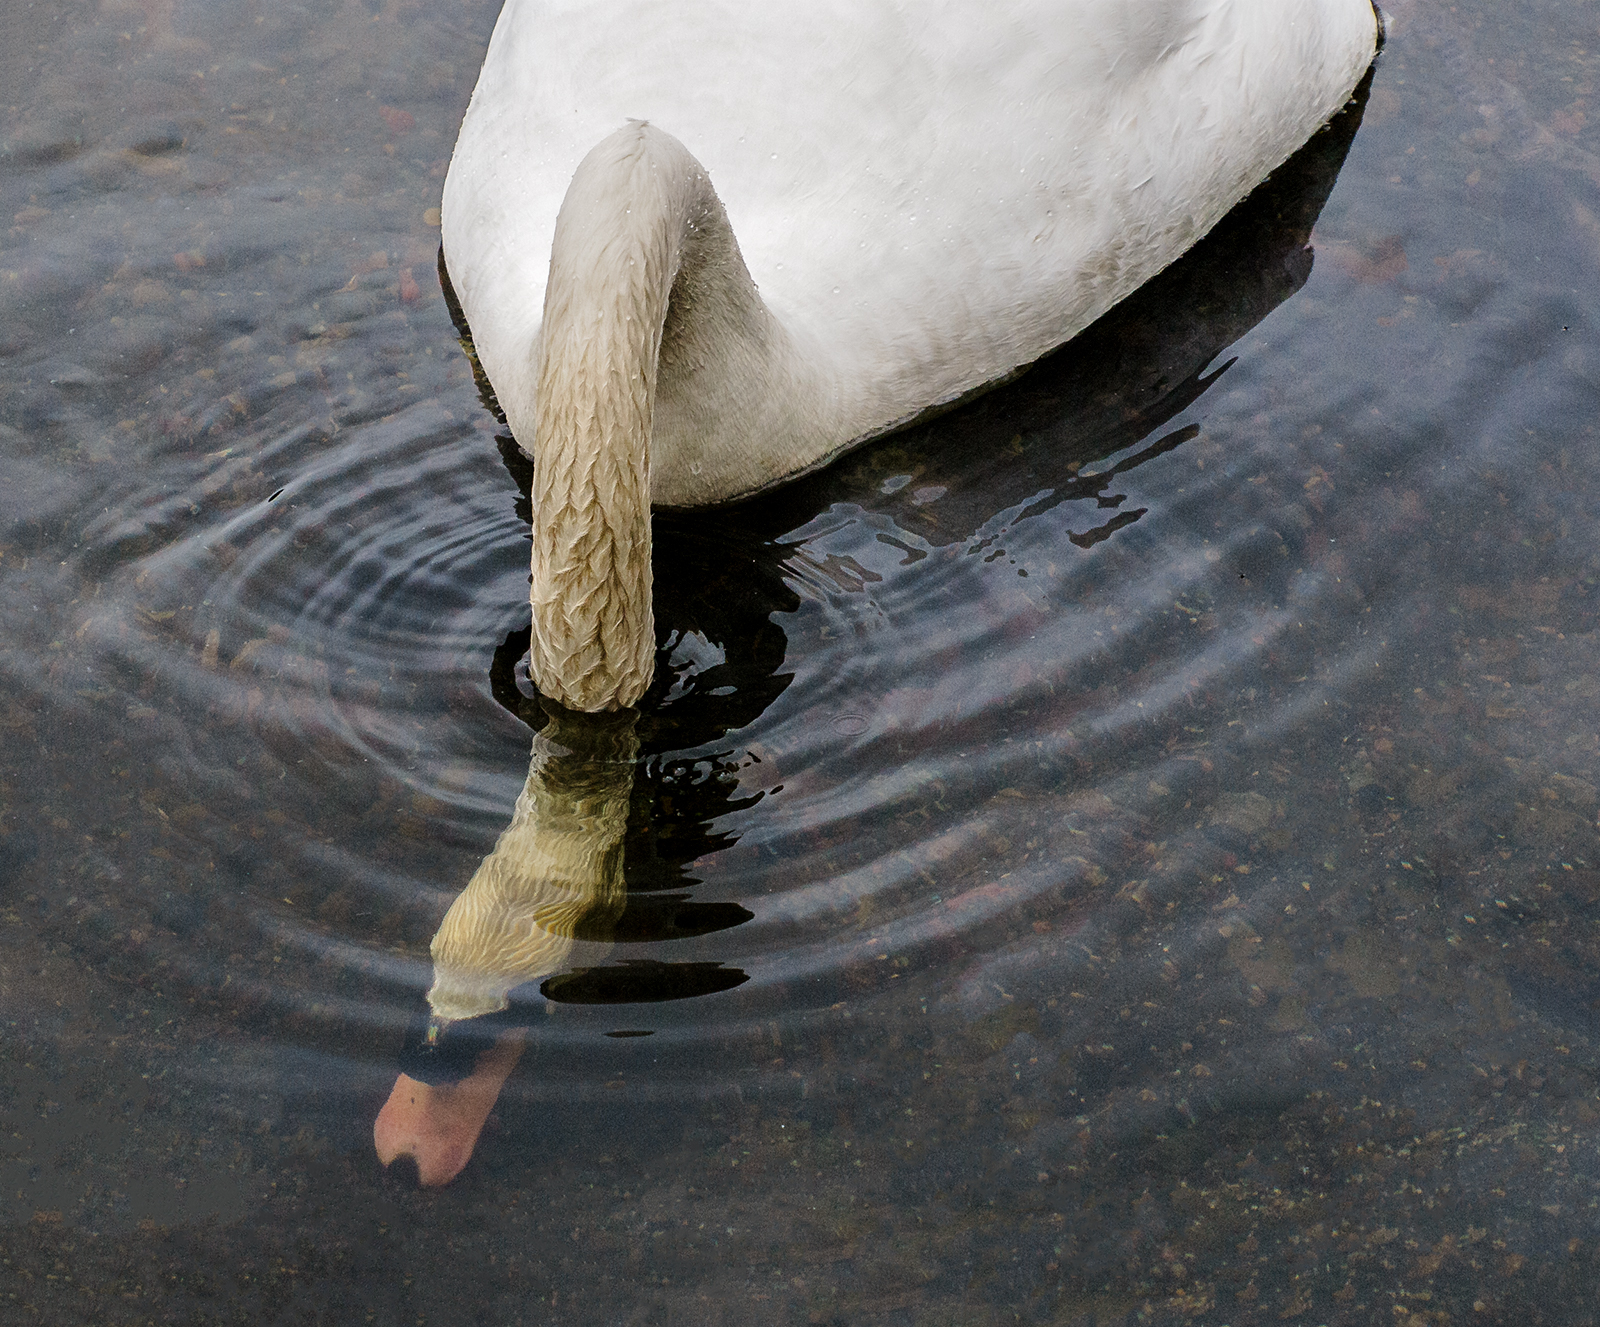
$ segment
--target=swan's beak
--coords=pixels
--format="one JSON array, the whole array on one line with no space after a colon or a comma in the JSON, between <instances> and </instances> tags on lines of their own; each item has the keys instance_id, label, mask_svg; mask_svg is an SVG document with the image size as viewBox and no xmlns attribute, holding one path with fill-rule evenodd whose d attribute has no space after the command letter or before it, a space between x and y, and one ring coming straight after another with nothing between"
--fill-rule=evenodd
<instances>
[{"instance_id":1,"label":"swan's beak","mask_svg":"<svg viewBox=\"0 0 1600 1327\"><path fill-rule=\"evenodd\" d=\"M520 1057L524 1043L520 1031L501 1038L478 1056L471 1074L457 1082L435 1086L414 1079L402 1072L374 1124L374 1140L379 1161L386 1167L401 1155L410 1155L416 1160L420 1184L431 1187L442 1186L456 1177L467 1164L483 1127L504 1083Z\"/></svg>"}]
</instances>

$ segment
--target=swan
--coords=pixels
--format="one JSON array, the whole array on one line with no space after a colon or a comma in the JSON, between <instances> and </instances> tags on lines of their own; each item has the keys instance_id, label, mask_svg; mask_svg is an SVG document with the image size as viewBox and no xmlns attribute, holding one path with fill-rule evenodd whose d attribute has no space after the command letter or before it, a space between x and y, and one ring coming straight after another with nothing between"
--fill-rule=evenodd
<instances>
[{"instance_id":1,"label":"swan","mask_svg":"<svg viewBox=\"0 0 1600 1327\"><path fill-rule=\"evenodd\" d=\"M826 464L845 450L991 388L1071 338L1184 253L1344 105L1374 58L1380 27L1370 0L996 0L982 7L945 0L776 0L669 7L640 0L506 0L459 136L442 198L442 261L482 367L520 447L534 459L530 671L551 712L510 825L446 915L434 940L433 1029L503 1010L509 991L561 967L585 918L616 919L624 899L621 847L637 749L632 720L654 672L650 511L729 503ZM414 1155L423 1184L446 1184L464 1165L523 1044L513 1031L491 1041L463 1076L432 1084L402 1072L373 1127L380 1161Z\"/></svg>"},{"instance_id":2,"label":"swan","mask_svg":"<svg viewBox=\"0 0 1600 1327\"><path fill-rule=\"evenodd\" d=\"M612 710L637 703L653 677L650 509L702 507L741 498L822 465L851 447L992 387L1072 337L1182 254L1343 106L1375 56L1380 24L1371 0L743 0L668 6L650 0L506 0L447 171L441 204L442 258L484 370L520 447L534 458L530 673L542 694L576 710Z\"/></svg>"}]
</instances>

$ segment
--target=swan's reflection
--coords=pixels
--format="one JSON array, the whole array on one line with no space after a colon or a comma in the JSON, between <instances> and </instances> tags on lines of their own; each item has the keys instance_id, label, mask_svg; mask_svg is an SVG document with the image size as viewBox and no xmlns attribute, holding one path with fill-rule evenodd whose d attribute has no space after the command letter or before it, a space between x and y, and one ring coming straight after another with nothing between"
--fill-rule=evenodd
<instances>
[{"instance_id":1,"label":"swan's reflection","mask_svg":"<svg viewBox=\"0 0 1600 1327\"><path fill-rule=\"evenodd\" d=\"M549 1000L600 1004L639 1003L706 994L739 984L745 974L713 963L667 963L650 956L569 968L576 946L658 941L726 929L752 917L735 903L695 903L687 864L729 843L712 822L761 798L738 794L739 750L706 758L703 748L752 723L788 684L785 635L775 618L799 606L794 584L820 565L787 535L837 504L888 517L912 545L982 544L994 515L1026 505L1019 519L1076 500L1091 514L1071 542L1086 548L1140 518L1112 489L1117 476L1190 440L1196 428L1161 431L1227 370L1212 360L1303 285L1311 271L1310 235L1359 124L1370 76L1347 109L1171 269L1016 383L930 425L863 449L824 471L716 516L656 516L655 618L662 637L653 685L636 710L578 715L538 699L517 670L529 633L513 633L497 653L490 679L498 701L537 730L529 774L509 827L446 914L432 945L435 970L428 1021L408 1043L401 1076L374 1129L381 1160L412 1153L424 1184L445 1183L462 1168L523 1043L514 991L537 981ZM526 501L531 466L507 436L502 455ZM1121 452L1122 460L1091 475L1084 468Z\"/></svg>"}]
</instances>

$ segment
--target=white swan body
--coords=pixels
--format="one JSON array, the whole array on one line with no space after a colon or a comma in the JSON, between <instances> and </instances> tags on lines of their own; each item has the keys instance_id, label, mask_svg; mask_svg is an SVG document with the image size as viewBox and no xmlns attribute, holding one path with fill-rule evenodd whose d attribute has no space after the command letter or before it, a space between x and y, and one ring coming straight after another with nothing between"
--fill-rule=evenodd
<instances>
[{"instance_id":1,"label":"white swan body","mask_svg":"<svg viewBox=\"0 0 1600 1327\"><path fill-rule=\"evenodd\" d=\"M585 710L632 704L650 680L648 506L698 506L742 496L822 463L842 450L990 384L1063 343L1181 255L1343 105L1374 56L1378 24L1369 0L776 0L663 5L656 0L508 0L493 36L446 181L442 206L444 257L481 360L520 446L535 456L534 677L546 694Z\"/></svg>"}]
</instances>

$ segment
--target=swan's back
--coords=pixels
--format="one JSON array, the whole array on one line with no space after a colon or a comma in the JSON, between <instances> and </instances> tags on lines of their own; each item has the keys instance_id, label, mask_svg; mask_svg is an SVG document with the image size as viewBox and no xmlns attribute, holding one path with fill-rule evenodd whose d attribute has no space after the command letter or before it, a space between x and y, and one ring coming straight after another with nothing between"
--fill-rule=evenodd
<instances>
[{"instance_id":1,"label":"swan's back","mask_svg":"<svg viewBox=\"0 0 1600 1327\"><path fill-rule=\"evenodd\" d=\"M1369 0L995 0L982 5L936 0L709 0L673 7L650 0L507 0L452 161L443 201L445 255L487 373L503 397L532 389L532 368L557 209L582 157L629 118L648 120L681 140L707 169L763 299L832 383L815 408L819 450L791 470L999 377L1064 342L1186 250L1342 106L1374 55L1376 24ZM702 492L656 493L658 502L732 497L706 475Z\"/></svg>"}]
</instances>

